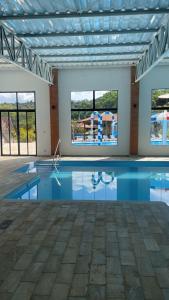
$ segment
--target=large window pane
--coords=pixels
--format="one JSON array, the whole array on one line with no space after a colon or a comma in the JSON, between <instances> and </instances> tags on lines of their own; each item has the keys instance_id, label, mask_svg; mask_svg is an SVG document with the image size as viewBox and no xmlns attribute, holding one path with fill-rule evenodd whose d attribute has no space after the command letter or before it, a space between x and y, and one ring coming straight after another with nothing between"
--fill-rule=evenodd
<instances>
[{"instance_id":1,"label":"large window pane","mask_svg":"<svg viewBox=\"0 0 169 300\"><path fill-rule=\"evenodd\" d=\"M15 112L11 112L9 113L10 127L10 137L11 151L11 155L18 155L18 139L17 122L17 113Z\"/></svg>"},{"instance_id":2,"label":"large window pane","mask_svg":"<svg viewBox=\"0 0 169 300\"><path fill-rule=\"evenodd\" d=\"M79 146L86 145L99 145L104 146L117 145L118 134L117 127L117 117L118 95L118 91L114 90L108 90L104 91L91 91L71 92L71 116L72 124L71 122L72 136L72 143Z\"/></svg>"},{"instance_id":3,"label":"large window pane","mask_svg":"<svg viewBox=\"0 0 169 300\"><path fill-rule=\"evenodd\" d=\"M27 112L28 131L28 151L29 155L36 155L36 137L35 120L35 112Z\"/></svg>"},{"instance_id":4,"label":"large window pane","mask_svg":"<svg viewBox=\"0 0 169 300\"><path fill-rule=\"evenodd\" d=\"M33 109L35 108L35 104L34 93L29 92L27 93L18 93L18 109L26 110L29 109Z\"/></svg>"},{"instance_id":5,"label":"large window pane","mask_svg":"<svg viewBox=\"0 0 169 300\"><path fill-rule=\"evenodd\" d=\"M0 140L2 152L1 155L36 155L36 136L35 113L35 96L34 92L10 92L8 93L0 93L0 104L1 126L1 133Z\"/></svg>"},{"instance_id":6,"label":"large window pane","mask_svg":"<svg viewBox=\"0 0 169 300\"><path fill-rule=\"evenodd\" d=\"M16 101L16 93L0 93L0 110L10 110L15 109L17 108Z\"/></svg>"},{"instance_id":7,"label":"large window pane","mask_svg":"<svg viewBox=\"0 0 169 300\"><path fill-rule=\"evenodd\" d=\"M96 110L99 109L110 109L117 108L118 96L118 91L114 90L116 91L95 91L95 106Z\"/></svg>"},{"instance_id":8,"label":"large window pane","mask_svg":"<svg viewBox=\"0 0 169 300\"><path fill-rule=\"evenodd\" d=\"M89 120L92 113L90 110L90 112L82 111L72 111L71 116L71 120L72 138L72 143L79 145L81 145L81 143L85 143L90 140L93 140L93 137L95 133L95 130L92 134Z\"/></svg>"},{"instance_id":9,"label":"large window pane","mask_svg":"<svg viewBox=\"0 0 169 300\"><path fill-rule=\"evenodd\" d=\"M108 143L115 145L117 144L118 134L118 124L117 113L112 113L108 111L101 113L102 119L102 140L103 144L110 144Z\"/></svg>"},{"instance_id":10,"label":"large window pane","mask_svg":"<svg viewBox=\"0 0 169 300\"><path fill-rule=\"evenodd\" d=\"M27 129L27 123L26 112L19 112L19 130L20 146L20 154L22 155L26 155L28 154L27 143L28 136Z\"/></svg>"},{"instance_id":11,"label":"large window pane","mask_svg":"<svg viewBox=\"0 0 169 300\"><path fill-rule=\"evenodd\" d=\"M105 112L101 111L97 114L92 111L72 111L71 115L72 139L72 143L77 146L91 146L95 145L95 146L99 145L108 146L113 145L117 145L118 132L117 131L117 113L112 113L108 111Z\"/></svg>"},{"instance_id":12,"label":"large window pane","mask_svg":"<svg viewBox=\"0 0 169 300\"><path fill-rule=\"evenodd\" d=\"M169 110L154 110L156 111L152 111L151 118L151 144L156 145L169 145Z\"/></svg>"},{"instance_id":13,"label":"large window pane","mask_svg":"<svg viewBox=\"0 0 169 300\"><path fill-rule=\"evenodd\" d=\"M156 90L153 90L152 93L152 107L153 109L156 108L162 109L164 107L165 109L165 107L169 108L169 89L160 89Z\"/></svg>"},{"instance_id":14,"label":"large window pane","mask_svg":"<svg viewBox=\"0 0 169 300\"><path fill-rule=\"evenodd\" d=\"M80 92L71 92L71 109L92 109L93 107L93 91L84 91Z\"/></svg>"},{"instance_id":15,"label":"large window pane","mask_svg":"<svg viewBox=\"0 0 169 300\"><path fill-rule=\"evenodd\" d=\"M152 93L152 101L151 122L151 131L150 140L151 144L156 145L169 145L169 89L161 89L159 90L153 90Z\"/></svg>"},{"instance_id":16,"label":"large window pane","mask_svg":"<svg viewBox=\"0 0 169 300\"><path fill-rule=\"evenodd\" d=\"M158 121L158 116L164 112L160 110L156 111L153 111L152 109L151 116L151 143L155 145L162 144L162 122L160 121Z\"/></svg>"},{"instance_id":17,"label":"large window pane","mask_svg":"<svg viewBox=\"0 0 169 300\"><path fill-rule=\"evenodd\" d=\"M5 155L10 155L10 136L9 123L8 112L1 112L1 131L2 147L2 154Z\"/></svg>"}]
</instances>

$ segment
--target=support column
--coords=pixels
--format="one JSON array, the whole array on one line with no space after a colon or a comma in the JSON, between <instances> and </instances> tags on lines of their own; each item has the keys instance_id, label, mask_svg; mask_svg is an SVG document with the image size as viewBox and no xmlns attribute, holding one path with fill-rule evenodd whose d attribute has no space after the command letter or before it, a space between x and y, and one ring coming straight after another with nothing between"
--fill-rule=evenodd
<instances>
[{"instance_id":1,"label":"support column","mask_svg":"<svg viewBox=\"0 0 169 300\"><path fill-rule=\"evenodd\" d=\"M53 155L55 151L55 149L59 139L59 109L58 90L58 70L56 69L54 69L52 73L53 73L53 86L52 84L49 88L50 94L50 118L51 136L51 155Z\"/></svg>"},{"instance_id":2,"label":"support column","mask_svg":"<svg viewBox=\"0 0 169 300\"><path fill-rule=\"evenodd\" d=\"M137 67L133 66L131 68L131 101L130 120L130 155L137 155L138 153L138 122L139 104L139 82L136 83L135 80L136 72L136 68Z\"/></svg>"}]
</instances>

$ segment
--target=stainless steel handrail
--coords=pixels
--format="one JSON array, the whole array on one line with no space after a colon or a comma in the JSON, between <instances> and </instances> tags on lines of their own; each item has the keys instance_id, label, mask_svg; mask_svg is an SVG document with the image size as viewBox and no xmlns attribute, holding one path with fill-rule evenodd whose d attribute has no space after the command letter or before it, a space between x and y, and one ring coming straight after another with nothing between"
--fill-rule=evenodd
<instances>
[{"instance_id":1,"label":"stainless steel handrail","mask_svg":"<svg viewBox=\"0 0 169 300\"><path fill-rule=\"evenodd\" d=\"M56 166L55 164L54 167L55 169L57 174L55 178L58 185L59 186L61 187L61 183L57 177L58 176L59 178L59 171Z\"/></svg>"},{"instance_id":2,"label":"stainless steel handrail","mask_svg":"<svg viewBox=\"0 0 169 300\"><path fill-rule=\"evenodd\" d=\"M56 147L53 157L53 165L57 165L56 164L61 158L61 152L60 148L61 140L59 139L57 144Z\"/></svg>"}]
</instances>

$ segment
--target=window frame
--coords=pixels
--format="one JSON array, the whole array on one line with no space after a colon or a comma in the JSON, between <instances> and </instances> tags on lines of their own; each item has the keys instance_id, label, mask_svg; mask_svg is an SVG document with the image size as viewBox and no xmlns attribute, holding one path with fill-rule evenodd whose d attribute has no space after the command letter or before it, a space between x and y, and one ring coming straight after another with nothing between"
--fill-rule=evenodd
<instances>
[{"instance_id":1,"label":"window frame","mask_svg":"<svg viewBox=\"0 0 169 300\"><path fill-rule=\"evenodd\" d=\"M97 109L95 106L95 102L96 100L95 96L95 92L103 91L101 90L93 90L90 92L93 92L93 107L88 109L80 109L76 108L78 109L71 108L71 112L74 111L92 111L90 112L99 111L97 112L102 111L107 111L114 112L118 112L118 90L106 90L109 91L116 91L117 93L117 108L101 108ZM70 91L73 92L87 92L83 90L84 91Z\"/></svg>"},{"instance_id":2,"label":"window frame","mask_svg":"<svg viewBox=\"0 0 169 300\"><path fill-rule=\"evenodd\" d=\"M9 91L11 92L7 91L0 91L0 94L16 94L16 109L2 109L0 106L0 111L17 111L21 110L26 111L30 110L30 111L34 110L33 111L35 110L36 112L36 95L35 91ZM30 93L34 94L34 108L30 109L20 109L19 107L18 94L22 94L20 93Z\"/></svg>"},{"instance_id":3,"label":"window frame","mask_svg":"<svg viewBox=\"0 0 169 300\"><path fill-rule=\"evenodd\" d=\"M32 91L0 91L0 94L5 94L15 93L16 95L16 109L2 109L0 106L0 142L1 152L1 156L37 156L37 130L36 111L36 92L31 90ZM2 134L1 119L1 113L3 112L7 112L9 117L9 114L12 112L16 112L17 126L17 136L18 150L18 154L11 154L11 145L10 148L10 154L4 154L3 151L2 139L1 132ZM27 112L34 112L35 116L35 131L36 141L35 154L29 154L28 147L28 138L27 141L27 154L20 154L20 142L19 123L19 113L21 112L25 112L26 114L26 123L28 128L27 116ZM22 94L20 93L30 93L34 94L34 108L30 109L20 109L18 105L19 104L18 99L18 94ZM27 138L28 136L28 131L27 133ZM9 133L10 135L10 131L9 129Z\"/></svg>"},{"instance_id":4,"label":"window frame","mask_svg":"<svg viewBox=\"0 0 169 300\"><path fill-rule=\"evenodd\" d=\"M166 144L152 144L151 137L151 117L152 111L162 111L166 110L169 111L169 105L167 106L159 107L155 106L157 107L153 107L152 103L152 99L153 93L154 91L163 90L168 90L169 92L169 88L153 88L151 91L151 106L150 121L150 137L149 142L152 147L169 147L169 143L168 145Z\"/></svg>"},{"instance_id":5,"label":"window frame","mask_svg":"<svg viewBox=\"0 0 169 300\"><path fill-rule=\"evenodd\" d=\"M71 114L72 116L72 112L91 112L98 111L96 112L101 112L105 111L103 112L110 111L112 113L117 113L118 116L118 104L119 94L119 90L117 89L113 89L105 90L106 93L106 91L108 92L115 91L117 94L117 107L115 108L98 108L97 110L95 103L96 99L95 94L96 92L100 92L104 90L98 90L94 89L96 90L91 90L92 93L93 91L93 107L91 108L85 109L81 109L77 108L77 109L71 107ZM84 92L89 91L90 93L90 90L84 90L78 91L80 90L76 91L75 90L71 91L71 93L74 92ZM112 147L112 146L114 147L118 145L118 137L117 139L117 144L115 145L106 145L108 147ZM93 147L97 146L99 145L90 145ZM72 138L71 140L71 145L72 143ZM106 146L104 145L103 145L104 148ZM72 99L71 100L72 102ZM72 119L71 120L72 122Z\"/></svg>"}]
</instances>

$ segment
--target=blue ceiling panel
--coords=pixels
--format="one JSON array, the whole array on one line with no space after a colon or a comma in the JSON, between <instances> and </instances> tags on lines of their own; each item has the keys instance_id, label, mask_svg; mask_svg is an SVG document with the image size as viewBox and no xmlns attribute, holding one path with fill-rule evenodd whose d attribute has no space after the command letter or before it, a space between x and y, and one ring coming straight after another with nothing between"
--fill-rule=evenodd
<instances>
[{"instance_id":1,"label":"blue ceiling panel","mask_svg":"<svg viewBox=\"0 0 169 300\"><path fill-rule=\"evenodd\" d=\"M107 61L113 60L117 57L123 61L128 59L130 65L133 58L139 58L145 50L162 24L166 22L168 15L165 10L169 12L169 0L59 0L55 1L51 0L0 0L0 21L16 33L29 46L33 48L39 55L45 55L46 60L58 63L58 61L67 62L79 61L79 63L91 62L100 60ZM152 32L144 33L147 29L152 29ZM133 33L129 30L138 30L138 33ZM143 13L133 13L141 9ZM31 36L34 34L38 35L35 37ZM58 17L61 13L63 17ZM84 12L88 15L83 16ZM132 54L134 51L139 53ZM63 57L58 58L59 54ZM112 12L116 12L115 16ZM116 30L116 33L111 32ZM74 13L73 17L70 15ZM83 46L85 48L78 48ZM121 13L126 12L126 14Z\"/></svg>"}]
</instances>

